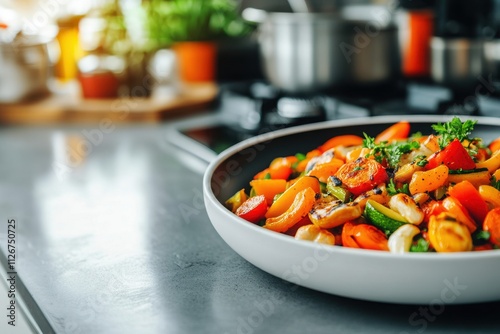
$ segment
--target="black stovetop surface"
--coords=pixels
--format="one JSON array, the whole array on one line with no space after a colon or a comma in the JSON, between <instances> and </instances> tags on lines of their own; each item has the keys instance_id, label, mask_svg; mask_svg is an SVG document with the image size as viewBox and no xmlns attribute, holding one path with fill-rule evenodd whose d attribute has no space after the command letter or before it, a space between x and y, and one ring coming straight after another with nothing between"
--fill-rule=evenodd
<instances>
[{"instance_id":1,"label":"black stovetop surface","mask_svg":"<svg viewBox=\"0 0 500 334\"><path fill-rule=\"evenodd\" d=\"M290 126L324 120L387 115L442 114L476 116L500 116L500 88L494 83L483 79L478 81L478 86L469 92L455 92L445 87L436 85L427 81L404 82L400 81L387 85L364 88L350 88L321 92L313 96L291 96L262 81L230 83L221 86L221 91L219 108L220 112L226 115L229 122L235 122L241 131L250 133L261 132L266 128L274 125L285 126ZM305 105L307 110L303 116L295 110ZM290 103L294 104L294 112L289 113ZM288 111L282 111L280 105L285 105ZM317 113L317 108L321 108L321 114ZM311 112L312 107L316 112Z\"/></svg>"}]
</instances>

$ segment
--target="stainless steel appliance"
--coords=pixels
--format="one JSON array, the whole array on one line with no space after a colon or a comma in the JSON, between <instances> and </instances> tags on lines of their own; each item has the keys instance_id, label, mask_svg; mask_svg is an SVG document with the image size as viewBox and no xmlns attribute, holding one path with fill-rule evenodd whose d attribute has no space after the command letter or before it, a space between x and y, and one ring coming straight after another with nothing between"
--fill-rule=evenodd
<instances>
[{"instance_id":1,"label":"stainless steel appliance","mask_svg":"<svg viewBox=\"0 0 500 334\"><path fill-rule=\"evenodd\" d=\"M493 11L493 1L489 0L468 1L464 0L441 0L436 2L435 8L436 14L435 31L431 43L431 76L436 83L447 86L460 93L470 90L478 85L478 78L488 77L488 66L485 50L496 34L496 30L492 15Z\"/></svg>"},{"instance_id":2,"label":"stainless steel appliance","mask_svg":"<svg viewBox=\"0 0 500 334\"><path fill-rule=\"evenodd\" d=\"M224 149L240 141L259 134L292 126L325 120L337 120L349 118L391 115L414 115L418 114L429 115L455 115L500 117L500 89L496 89L486 81L481 83L480 90L490 95L476 95L474 90L464 95L458 95L451 88L429 82L405 82L401 81L390 90L384 88L365 90L339 90L313 94L307 99L302 98L298 99L278 90L272 85L264 81L230 83L222 86L218 105L214 113L172 124L169 128L167 139L183 153L208 162ZM302 113L297 112L302 109Z\"/></svg>"},{"instance_id":3,"label":"stainless steel appliance","mask_svg":"<svg viewBox=\"0 0 500 334\"><path fill-rule=\"evenodd\" d=\"M258 36L264 73L267 79L276 87L289 93L304 94L347 85L355 87L376 85L389 82L397 78L400 72L397 28L392 19L392 12L386 6L368 5L345 5L332 12L266 12L252 8L246 8L242 15L248 20L259 23Z\"/></svg>"}]
</instances>

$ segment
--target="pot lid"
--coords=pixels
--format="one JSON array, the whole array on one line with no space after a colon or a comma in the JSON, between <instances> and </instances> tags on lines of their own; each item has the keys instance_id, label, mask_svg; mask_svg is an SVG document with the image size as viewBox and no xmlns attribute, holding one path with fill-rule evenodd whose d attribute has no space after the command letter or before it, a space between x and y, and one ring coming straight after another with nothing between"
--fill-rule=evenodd
<instances>
[{"instance_id":1,"label":"pot lid","mask_svg":"<svg viewBox=\"0 0 500 334\"><path fill-rule=\"evenodd\" d=\"M320 25L327 24L331 26L347 28L351 29L357 26L362 27L369 25L375 29L386 29L396 27L394 16L394 9L390 7L381 5L366 5L350 5L344 6L335 11L329 12L268 12L248 8L243 12L245 19L255 22L264 22L281 25L309 24Z\"/></svg>"}]
</instances>

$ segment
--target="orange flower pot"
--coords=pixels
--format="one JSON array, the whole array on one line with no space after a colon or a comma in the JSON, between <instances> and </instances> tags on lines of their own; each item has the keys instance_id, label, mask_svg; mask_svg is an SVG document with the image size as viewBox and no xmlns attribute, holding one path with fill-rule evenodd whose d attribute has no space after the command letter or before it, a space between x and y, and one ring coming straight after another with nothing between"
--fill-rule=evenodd
<instances>
[{"instance_id":1,"label":"orange flower pot","mask_svg":"<svg viewBox=\"0 0 500 334\"><path fill-rule=\"evenodd\" d=\"M178 58L180 74L181 80L185 82L206 82L215 81L217 47L215 43L211 42L179 42L174 45L173 48Z\"/></svg>"}]
</instances>

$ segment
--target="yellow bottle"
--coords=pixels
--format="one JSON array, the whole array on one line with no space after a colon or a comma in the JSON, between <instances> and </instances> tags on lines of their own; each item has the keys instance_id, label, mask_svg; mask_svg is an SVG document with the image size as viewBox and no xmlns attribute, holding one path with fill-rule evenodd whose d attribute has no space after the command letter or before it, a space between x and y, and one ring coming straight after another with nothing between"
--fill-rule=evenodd
<instances>
[{"instance_id":1,"label":"yellow bottle","mask_svg":"<svg viewBox=\"0 0 500 334\"><path fill-rule=\"evenodd\" d=\"M57 41L60 48L60 56L58 61L55 66L55 76L63 82L67 82L76 78L78 73L77 66L78 60L84 55L79 42L79 29L78 27L81 16L73 16L59 20L58 21L59 31L57 37Z\"/></svg>"}]
</instances>

